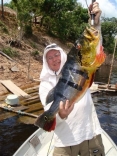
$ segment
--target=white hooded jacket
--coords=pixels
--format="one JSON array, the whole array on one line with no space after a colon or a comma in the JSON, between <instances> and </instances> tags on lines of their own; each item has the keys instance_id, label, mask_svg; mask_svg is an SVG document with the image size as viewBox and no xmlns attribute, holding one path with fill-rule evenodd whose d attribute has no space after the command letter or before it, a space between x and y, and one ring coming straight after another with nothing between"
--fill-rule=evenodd
<instances>
[{"instance_id":1,"label":"white hooded jacket","mask_svg":"<svg viewBox=\"0 0 117 156\"><path fill-rule=\"evenodd\" d=\"M57 122L56 125L54 139L55 137L55 145L56 147L60 147L71 146L79 144L85 140L87 140L91 139L95 136L102 133L101 132L102 130L100 126L99 120L98 120L94 105L91 97L90 90L87 90L86 94L85 94L81 100L76 103L75 102L74 108L67 118L68 119L61 119L59 115L57 113L56 118ZM45 48L43 58L43 68L40 77L41 82L39 88L39 92L40 98L45 110L49 109L51 103L46 106L45 101L48 93L57 83L58 82L61 70L65 62L66 62L67 56L63 50L58 46L55 44L51 44ZM50 70L47 64L46 59L46 55L49 50L51 50L52 49L59 50L61 54L61 65L59 70L56 74L54 71Z\"/></svg>"}]
</instances>

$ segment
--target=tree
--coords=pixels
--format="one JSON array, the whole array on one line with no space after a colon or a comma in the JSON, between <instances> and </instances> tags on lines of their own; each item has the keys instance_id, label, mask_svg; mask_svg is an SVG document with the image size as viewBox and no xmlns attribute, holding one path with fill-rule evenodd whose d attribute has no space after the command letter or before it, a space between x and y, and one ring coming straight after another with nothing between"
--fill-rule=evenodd
<instances>
[{"instance_id":1,"label":"tree","mask_svg":"<svg viewBox=\"0 0 117 156\"><path fill-rule=\"evenodd\" d=\"M4 11L3 4L3 0L1 0L1 4L2 10L2 18L4 18Z\"/></svg>"},{"instance_id":2,"label":"tree","mask_svg":"<svg viewBox=\"0 0 117 156\"><path fill-rule=\"evenodd\" d=\"M83 31L85 26L88 21L88 16L87 9L83 9L79 3L78 4L76 0L62 0L64 1L58 0L44 0L44 2L41 7L41 11L43 14L43 15L42 19L41 24L46 27L47 31L51 34L58 37L63 40L69 40L74 42L77 38Z\"/></svg>"},{"instance_id":3,"label":"tree","mask_svg":"<svg viewBox=\"0 0 117 156\"><path fill-rule=\"evenodd\" d=\"M106 52L109 53L113 53L114 46L115 42L114 44L114 38L116 34L117 36L117 19L115 18L104 18L103 16L102 21L102 25L101 23L102 29L103 43L103 45L105 49Z\"/></svg>"}]
</instances>

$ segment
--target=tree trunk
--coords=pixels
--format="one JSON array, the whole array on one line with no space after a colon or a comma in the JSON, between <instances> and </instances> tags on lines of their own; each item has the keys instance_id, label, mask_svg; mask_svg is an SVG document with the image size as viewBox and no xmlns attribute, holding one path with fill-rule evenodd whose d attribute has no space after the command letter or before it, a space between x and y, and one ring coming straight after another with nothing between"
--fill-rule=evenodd
<instances>
[{"instance_id":1,"label":"tree trunk","mask_svg":"<svg viewBox=\"0 0 117 156\"><path fill-rule=\"evenodd\" d=\"M1 0L2 12L2 18L4 18L4 11L3 4L3 0Z\"/></svg>"}]
</instances>

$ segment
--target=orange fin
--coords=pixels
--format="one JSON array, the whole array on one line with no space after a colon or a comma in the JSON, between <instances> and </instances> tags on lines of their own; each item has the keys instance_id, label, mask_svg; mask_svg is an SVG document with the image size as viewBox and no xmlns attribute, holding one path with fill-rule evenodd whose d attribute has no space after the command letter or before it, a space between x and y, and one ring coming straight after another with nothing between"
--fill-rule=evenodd
<instances>
[{"instance_id":1,"label":"orange fin","mask_svg":"<svg viewBox=\"0 0 117 156\"><path fill-rule=\"evenodd\" d=\"M89 88L90 88L94 80L95 73L93 73L91 77L90 84L89 83Z\"/></svg>"},{"instance_id":2,"label":"orange fin","mask_svg":"<svg viewBox=\"0 0 117 156\"><path fill-rule=\"evenodd\" d=\"M96 67L102 66L100 65L105 61L106 55L103 50L103 46L100 46L100 51L96 56L94 61L92 65Z\"/></svg>"}]
</instances>

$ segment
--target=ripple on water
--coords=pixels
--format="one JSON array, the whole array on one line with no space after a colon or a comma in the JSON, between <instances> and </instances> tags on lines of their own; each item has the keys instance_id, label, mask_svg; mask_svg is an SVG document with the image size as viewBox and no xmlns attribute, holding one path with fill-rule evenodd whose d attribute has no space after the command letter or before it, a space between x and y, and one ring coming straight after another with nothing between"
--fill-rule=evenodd
<instances>
[{"instance_id":1,"label":"ripple on water","mask_svg":"<svg viewBox=\"0 0 117 156\"><path fill-rule=\"evenodd\" d=\"M13 155L13 154L27 138L38 128L33 125L29 124L27 125L23 123L19 123L18 120L19 117L17 116L13 116L15 117L12 117L0 122L0 156L9 156Z\"/></svg>"},{"instance_id":2,"label":"ripple on water","mask_svg":"<svg viewBox=\"0 0 117 156\"><path fill-rule=\"evenodd\" d=\"M97 97L93 97L94 105L95 105L98 116L99 119L102 127L105 131L109 134L116 144L117 144L117 93L111 94L113 93L106 93L102 92L104 93L100 93L95 96Z\"/></svg>"}]
</instances>

